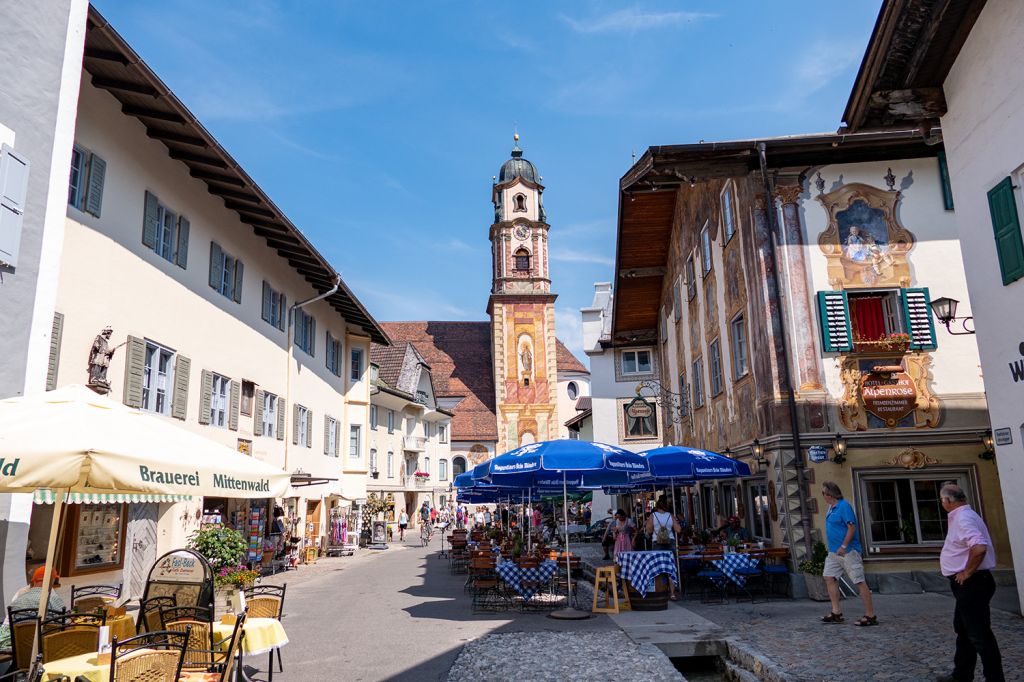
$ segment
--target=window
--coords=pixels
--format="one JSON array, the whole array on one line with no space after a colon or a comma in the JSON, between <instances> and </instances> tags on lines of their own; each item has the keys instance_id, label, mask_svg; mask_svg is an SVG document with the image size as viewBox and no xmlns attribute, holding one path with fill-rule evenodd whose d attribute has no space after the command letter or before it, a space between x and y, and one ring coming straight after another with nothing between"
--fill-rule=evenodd
<instances>
[{"instance_id":1,"label":"window","mask_svg":"<svg viewBox=\"0 0 1024 682\"><path fill-rule=\"evenodd\" d=\"M681 417L685 417L688 415L689 407L688 402L689 388L686 382L686 377L685 372L680 372L679 377L679 413Z\"/></svg>"},{"instance_id":2,"label":"window","mask_svg":"<svg viewBox=\"0 0 1024 682\"><path fill-rule=\"evenodd\" d=\"M244 264L235 257L225 251L215 242L211 242L210 266L209 283L211 287L227 298L237 303L241 303Z\"/></svg>"},{"instance_id":3,"label":"window","mask_svg":"<svg viewBox=\"0 0 1024 682\"><path fill-rule=\"evenodd\" d=\"M371 447L369 455L370 459L369 464L369 469L372 474L378 472L377 457L377 450L372 448Z\"/></svg>"},{"instance_id":4,"label":"window","mask_svg":"<svg viewBox=\"0 0 1024 682\"><path fill-rule=\"evenodd\" d=\"M350 380L353 382L357 382L362 379L363 369L363 350L360 348L352 348L350 356Z\"/></svg>"},{"instance_id":5,"label":"window","mask_svg":"<svg viewBox=\"0 0 1024 682\"><path fill-rule=\"evenodd\" d=\"M455 457L452 461L452 473L454 478L466 472L466 467L467 467L465 458L461 457Z\"/></svg>"},{"instance_id":6,"label":"window","mask_svg":"<svg viewBox=\"0 0 1024 682\"><path fill-rule=\"evenodd\" d=\"M337 420L329 416L325 416L325 454L335 457L338 457L338 437Z\"/></svg>"},{"instance_id":7,"label":"window","mask_svg":"<svg viewBox=\"0 0 1024 682\"><path fill-rule=\"evenodd\" d=\"M1024 277L1024 241L1022 237L1017 204L1017 198L1014 192L1014 183L1011 177L1007 177L987 193L994 233L998 260L1004 286Z\"/></svg>"},{"instance_id":8,"label":"window","mask_svg":"<svg viewBox=\"0 0 1024 682\"><path fill-rule=\"evenodd\" d=\"M710 388L712 397L716 396L722 392L723 388L721 364L720 340L716 338L709 346L710 374Z\"/></svg>"},{"instance_id":9,"label":"window","mask_svg":"<svg viewBox=\"0 0 1024 682\"><path fill-rule=\"evenodd\" d=\"M438 479L442 481L448 480L448 461L445 459L439 459L438 466L439 466L438 473Z\"/></svg>"},{"instance_id":10,"label":"window","mask_svg":"<svg viewBox=\"0 0 1024 682\"><path fill-rule=\"evenodd\" d=\"M749 371L749 366L745 327L745 322L742 315L739 315L731 321L730 326L732 341L734 373L734 378L738 379L746 375Z\"/></svg>"},{"instance_id":11,"label":"window","mask_svg":"<svg viewBox=\"0 0 1024 682\"><path fill-rule=\"evenodd\" d=\"M698 356L698 358L693 361L692 368L693 392L693 403L694 409L702 407L704 403L703 370L703 366L702 357Z\"/></svg>"},{"instance_id":12,"label":"window","mask_svg":"<svg viewBox=\"0 0 1024 682\"><path fill-rule=\"evenodd\" d=\"M73 149L69 181L68 204L76 209L90 213L96 217L100 217L106 164L103 159L75 145Z\"/></svg>"},{"instance_id":13,"label":"window","mask_svg":"<svg viewBox=\"0 0 1024 682\"><path fill-rule=\"evenodd\" d=\"M678 321L682 318L681 284L678 279L673 283L672 292L673 318L674 321Z\"/></svg>"},{"instance_id":14,"label":"window","mask_svg":"<svg viewBox=\"0 0 1024 682\"><path fill-rule=\"evenodd\" d=\"M576 400L579 394L578 385L574 382L569 382L567 385L567 391L568 397L572 400Z\"/></svg>"},{"instance_id":15,"label":"window","mask_svg":"<svg viewBox=\"0 0 1024 682\"><path fill-rule=\"evenodd\" d=\"M310 411L305 407L300 405L296 405L296 422L295 426L297 437L297 444L301 447L311 447L309 440L309 435L311 431L310 424Z\"/></svg>"},{"instance_id":16,"label":"window","mask_svg":"<svg viewBox=\"0 0 1024 682\"><path fill-rule=\"evenodd\" d=\"M431 471L431 464L430 457L425 455L424 460L424 471L428 473L428 475Z\"/></svg>"},{"instance_id":17,"label":"window","mask_svg":"<svg viewBox=\"0 0 1024 682\"><path fill-rule=\"evenodd\" d=\"M361 426L352 424L350 428L349 455L350 459L355 460L359 459L361 454Z\"/></svg>"},{"instance_id":18,"label":"window","mask_svg":"<svg viewBox=\"0 0 1024 682\"><path fill-rule=\"evenodd\" d=\"M623 375L647 374L652 372L651 358L649 350L638 350L636 351L623 351L621 355L621 371Z\"/></svg>"},{"instance_id":19,"label":"window","mask_svg":"<svg viewBox=\"0 0 1024 682\"><path fill-rule=\"evenodd\" d=\"M936 344L933 315L929 302L930 296L927 287L895 290L820 291L817 295L822 343L825 352L892 352L894 342L901 342L904 346L895 350L935 350Z\"/></svg>"},{"instance_id":20,"label":"window","mask_svg":"<svg viewBox=\"0 0 1024 682\"><path fill-rule=\"evenodd\" d=\"M266 391L263 396L262 427L262 434L273 439L277 435L276 431L278 422L278 396Z\"/></svg>"},{"instance_id":21,"label":"window","mask_svg":"<svg viewBox=\"0 0 1024 682\"><path fill-rule=\"evenodd\" d=\"M736 230L736 215L733 192L734 188L733 183L730 181L726 183L721 195L721 209L722 219L721 223L724 235L723 246L731 240Z\"/></svg>"},{"instance_id":22,"label":"window","mask_svg":"<svg viewBox=\"0 0 1024 682\"><path fill-rule=\"evenodd\" d=\"M448 434L447 436L448 429L447 424L438 424L438 437L439 443L443 444L448 442Z\"/></svg>"},{"instance_id":23,"label":"window","mask_svg":"<svg viewBox=\"0 0 1024 682\"><path fill-rule=\"evenodd\" d=\"M424 433L425 439L429 440L431 436L432 430L432 426L431 422L425 421L424 424Z\"/></svg>"},{"instance_id":24,"label":"window","mask_svg":"<svg viewBox=\"0 0 1024 682\"><path fill-rule=\"evenodd\" d=\"M629 408L633 401L630 401L622 406L626 434L626 438L648 438L658 436L657 423L657 412L656 408L650 411L649 416L631 416L629 413Z\"/></svg>"},{"instance_id":25,"label":"window","mask_svg":"<svg viewBox=\"0 0 1024 682\"><path fill-rule=\"evenodd\" d=\"M702 272L705 276L712 270L712 261L711 240L709 227L705 225L701 232L701 250Z\"/></svg>"},{"instance_id":26,"label":"window","mask_svg":"<svg viewBox=\"0 0 1024 682\"><path fill-rule=\"evenodd\" d=\"M252 416L255 390L255 385L253 381L243 380L241 386L241 390L240 411L242 415L248 416Z\"/></svg>"},{"instance_id":27,"label":"window","mask_svg":"<svg viewBox=\"0 0 1024 682\"><path fill-rule=\"evenodd\" d=\"M685 277L687 289L687 300L690 301L696 296L696 283L694 259L692 254L687 257L685 268Z\"/></svg>"},{"instance_id":28,"label":"window","mask_svg":"<svg viewBox=\"0 0 1024 682\"><path fill-rule=\"evenodd\" d=\"M228 400L230 385L230 379L219 374L213 373L212 378L212 386L210 406L210 424L223 428L227 426Z\"/></svg>"},{"instance_id":29,"label":"window","mask_svg":"<svg viewBox=\"0 0 1024 682\"><path fill-rule=\"evenodd\" d=\"M867 292L847 292L849 312L854 342L882 340L889 335L904 332L902 317L899 308L899 292L874 290Z\"/></svg>"},{"instance_id":30,"label":"window","mask_svg":"<svg viewBox=\"0 0 1024 682\"><path fill-rule=\"evenodd\" d=\"M570 440L580 440L580 432L574 428L570 427L568 432L568 436Z\"/></svg>"},{"instance_id":31,"label":"window","mask_svg":"<svg viewBox=\"0 0 1024 682\"><path fill-rule=\"evenodd\" d=\"M331 373L339 377L342 371L341 348L341 341L333 337L329 331L326 334L325 357L326 355L326 366Z\"/></svg>"},{"instance_id":32,"label":"window","mask_svg":"<svg viewBox=\"0 0 1024 682\"><path fill-rule=\"evenodd\" d=\"M529 252L524 249L518 249L514 255L514 266L517 271L530 271L530 257Z\"/></svg>"},{"instance_id":33,"label":"window","mask_svg":"<svg viewBox=\"0 0 1024 682\"><path fill-rule=\"evenodd\" d=\"M387 415L387 429L389 434L394 432L395 424L395 412L393 409L389 409Z\"/></svg>"},{"instance_id":34,"label":"window","mask_svg":"<svg viewBox=\"0 0 1024 682\"><path fill-rule=\"evenodd\" d=\"M158 256L183 268L187 268L187 257L190 226L187 218L178 215L160 202L156 196L146 191L144 197L144 217L142 241L145 246L153 250ZM210 284L215 288L219 287L221 274L219 270L215 273L211 253L211 267Z\"/></svg>"},{"instance_id":35,"label":"window","mask_svg":"<svg viewBox=\"0 0 1024 682\"><path fill-rule=\"evenodd\" d=\"M769 517L769 507L768 488L765 482L756 482L750 484L748 488L749 494L749 507L751 511L750 518L750 530L753 536L765 540L771 540L771 527Z\"/></svg>"},{"instance_id":36,"label":"window","mask_svg":"<svg viewBox=\"0 0 1024 682\"><path fill-rule=\"evenodd\" d=\"M378 406L374 405L370 405L370 426L371 430L377 430L378 424Z\"/></svg>"},{"instance_id":37,"label":"window","mask_svg":"<svg viewBox=\"0 0 1024 682\"><path fill-rule=\"evenodd\" d=\"M894 476L890 473L862 474L859 481L861 494L858 499L862 521L868 544L875 546L890 546L890 551L911 546L931 546L937 549L943 545L947 528L947 516L940 503L939 494L943 483L950 480L957 482L966 492L972 490L967 470L960 470L946 473L927 472Z\"/></svg>"},{"instance_id":38,"label":"window","mask_svg":"<svg viewBox=\"0 0 1024 682\"><path fill-rule=\"evenodd\" d=\"M387 454L386 465L387 478L394 478L394 452L389 450Z\"/></svg>"},{"instance_id":39,"label":"window","mask_svg":"<svg viewBox=\"0 0 1024 682\"><path fill-rule=\"evenodd\" d=\"M526 201L526 196L522 193L514 195L514 205L513 212L527 212Z\"/></svg>"},{"instance_id":40,"label":"window","mask_svg":"<svg viewBox=\"0 0 1024 682\"><path fill-rule=\"evenodd\" d=\"M287 317L286 304L286 298L284 294L274 289L269 283L263 280L262 305L262 319L278 329L284 331Z\"/></svg>"},{"instance_id":41,"label":"window","mask_svg":"<svg viewBox=\"0 0 1024 682\"><path fill-rule=\"evenodd\" d=\"M172 377L175 356L175 352L152 342L146 341L143 381L142 409L157 413L166 415L170 414Z\"/></svg>"},{"instance_id":42,"label":"window","mask_svg":"<svg viewBox=\"0 0 1024 682\"><path fill-rule=\"evenodd\" d=\"M294 309L294 344L311 357L315 356L315 318L308 314L301 308Z\"/></svg>"}]
</instances>

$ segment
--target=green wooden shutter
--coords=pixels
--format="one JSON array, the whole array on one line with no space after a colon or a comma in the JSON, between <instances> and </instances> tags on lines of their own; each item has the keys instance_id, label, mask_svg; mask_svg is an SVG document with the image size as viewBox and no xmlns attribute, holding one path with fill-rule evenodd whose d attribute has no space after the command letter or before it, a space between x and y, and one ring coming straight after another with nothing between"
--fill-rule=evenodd
<instances>
[{"instance_id":1,"label":"green wooden shutter","mask_svg":"<svg viewBox=\"0 0 1024 682\"><path fill-rule=\"evenodd\" d=\"M130 335L127 340L125 378L123 402L130 407L141 408L143 395L143 381L145 366L146 345L144 340Z\"/></svg>"},{"instance_id":2,"label":"green wooden shutter","mask_svg":"<svg viewBox=\"0 0 1024 682\"><path fill-rule=\"evenodd\" d=\"M221 291L223 280L224 261L222 248L216 243L211 241L209 272L209 285L217 291Z\"/></svg>"},{"instance_id":3,"label":"green wooden shutter","mask_svg":"<svg viewBox=\"0 0 1024 682\"><path fill-rule=\"evenodd\" d=\"M272 301L272 292L270 287L265 280L262 283L262 311L261 315L263 320L269 323L271 321Z\"/></svg>"},{"instance_id":4,"label":"green wooden shutter","mask_svg":"<svg viewBox=\"0 0 1024 682\"><path fill-rule=\"evenodd\" d=\"M822 291L817 294L823 348L825 352L848 352L852 350L852 332L849 317L849 309L846 291Z\"/></svg>"},{"instance_id":5,"label":"green wooden shutter","mask_svg":"<svg viewBox=\"0 0 1024 682\"><path fill-rule=\"evenodd\" d=\"M285 440L285 411L287 408L286 400L282 398L278 398L277 415L277 440Z\"/></svg>"},{"instance_id":6,"label":"green wooden shutter","mask_svg":"<svg viewBox=\"0 0 1024 682\"><path fill-rule=\"evenodd\" d=\"M187 269L187 264L188 248L190 232L190 222L185 216L179 216L178 223L177 239L174 263L183 269Z\"/></svg>"},{"instance_id":7,"label":"green wooden shutter","mask_svg":"<svg viewBox=\"0 0 1024 682\"><path fill-rule=\"evenodd\" d=\"M241 387L239 382L232 380L230 383L229 413L228 422L229 429L237 431L239 422L240 396L240 391Z\"/></svg>"},{"instance_id":8,"label":"green wooden shutter","mask_svg":"<svg viewBox=\"0 0 1024 682\"><path fill-rule=\"evenodd\" d=\"M62 313L55 313L54 315L51 334L46 386L46 391L55 390L57 383L64 316Z\"/></svg>"},{"instance_id":9,"label":"green wooden shutter","mask_svg":"<svg viewBox=\"0 0 1024 682\"><path fill-rule=\"evenodd\" d=\"M213 381L213 372L204 369L201 373L201 383L200 410L198 420L200 424L211 424L211 418Z\"/></svg>"},{"instance_id":10,"label":"green wooden shutter","mask_svg":"<svg viewBox=\"0 0 1024 682\"><path fill-rule=\"evenodd\" d=\"M242 293L242 286L244 265L242 261L235 258L233 295L233 300L237 303L241 303Z\"/></svg>"},{"instance_id":11,"label":"green wooden shutter","mask_svg":"<svg viewBox=\"0 0 1024 682\"><path fill-rule=\"evenodd\" d=\"M253 430L255 436L263 436L264 398L265 400L264 390L258 389L255 392L254 419L254 425Z\"/></svg>"},{"instance_id":12,"label":"green wooden shutter","mask_svg":"<svg viewBox=\"0 0 1024 682\"><path fill-rule=\"evenodd\" d=\"M106 164L104 160L94 154L90 154L89 173L85 206L85 211L98 218L100 217L104 185Z\"/></svg>"},{"instance_id":13,"label":"green wooden shutter","mask_svg":"<svg viewBox=\"0 0 1024 682\"><path fill-rule=\"evenodd\" d=\"M314 416L312 410L307 410L306 434L306 447L311 449L312 443L312 428L313 420Z\"/></svg>"},{"instance_id":14,"label":"green wooden shutter","mask_svg":"<svg viewBox=\"0 0 1024 682\"><path fill-rule=\"evenodd\" d=\"M145 193L143 230L142 241L144 245L151 249L155 249L156 245L159 215L159 204L156 196L147 191Z\"/></svg>"},{"instance_id":15,"label":"green wooden shutter","mask_svg":"<svg viewBox=\"0 0 1024 682\"><path fill-rule=\"evenodd\" d=\"M933 316L930 304L929 290L925 288L902 289L902 300L905 323L907 331L910 337L910 348L918 350L933 350L937 347Z\"/></svg>"},{"instance_id":16,"label":"green wooden shutter","mask_svg":"<svg viewBox=\"0 0 1024 682\"><path fill-rule=\"evenodd\" d=\"M177 354L175 361L174 378L171 408L171 416L181 420L185 420L187 413L187 404L190 376L190 358Z\"/></svg>"},{"instance_id":17,"label":"green wooden shutter","mask_svg":"<svg viewBox=\"0 0 1024 682\"><path fill-rule=\"evenodd\" d=\"M940 185L942 191L944 210L954 210L954 204L946 155L944 151L939 151L937 156L940 178Z\"/></svg>"},{"instance_id":18,"label":"green wooden shutter","mask_svg":"<svg viewBox=\"0 0 1024 682\"><path fill-rule=\"evenodd\" d=\"M996 249L1004 286L1024 277L1024 248L1015 196L1014 196L1012 179L1007 177L988 192L988 199L995 236Z\"/></svg>"}]
</instances>

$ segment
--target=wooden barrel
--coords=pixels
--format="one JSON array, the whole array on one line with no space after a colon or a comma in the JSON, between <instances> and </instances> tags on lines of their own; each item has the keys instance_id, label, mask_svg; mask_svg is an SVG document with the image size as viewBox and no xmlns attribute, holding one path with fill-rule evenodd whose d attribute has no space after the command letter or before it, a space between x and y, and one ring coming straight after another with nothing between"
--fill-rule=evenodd
<instances>
[{"instance_id":1,"label":"wooden barrel","mask_svg":"<svg viewBox=\"0 0 1024 682\"><path fill-rule=\"evenodd\" d=\"M666 610L670 595L669 578L668 574L660 574L655 579L655 587L654 591L648 592L646 596L641 596L628 581L626 581L631 607L635 611L651 611Z\"/></svg>"}]
</instances>

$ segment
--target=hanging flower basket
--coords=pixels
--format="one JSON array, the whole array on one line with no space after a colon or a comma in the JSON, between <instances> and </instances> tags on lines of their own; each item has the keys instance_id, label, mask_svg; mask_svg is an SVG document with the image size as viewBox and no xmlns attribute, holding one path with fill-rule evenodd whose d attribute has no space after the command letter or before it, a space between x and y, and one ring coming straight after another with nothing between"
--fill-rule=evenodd
<instances>
[{"instance_id":1,"label":"hanging flower basket","mask_svg":"<svg viewBox=\"0 0 1024 682\"><path fill-rule=\"evenodd\" d=\"M419 479L429 479L430 477L430 473L428 472L418 471L414 473L414 476Z\"/></svg>"}]
</instances>

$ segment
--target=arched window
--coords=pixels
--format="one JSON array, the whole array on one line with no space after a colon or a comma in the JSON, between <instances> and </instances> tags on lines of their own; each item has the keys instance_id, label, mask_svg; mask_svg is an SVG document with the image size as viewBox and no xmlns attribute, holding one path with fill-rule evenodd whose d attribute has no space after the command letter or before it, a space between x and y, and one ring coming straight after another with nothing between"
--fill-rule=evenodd
<instances>
[{"instance_id":1,"label":"arched window","mask_svg":"<svg viewBox=\"0 0 1024 682\"><path fill-rule=\"evenodd\" d=\"M519 193L521 194L516 194L513 198L514 207L513 208L513 212L527 212L526 201L526 195Z\"/></svg>"},{"instance_id":2,"label":"arched window","mask_svg":"<svg viewBox=\"0 0 1024 682\"><path fill-rule=\"evenodd\" d=\"M514 257L515 261L514 264L516 270L523 271L530 271L530 253L525 249L520 249L515 252Z\"/></svg>"},{"instance_id":3,"label":"arched window","mask_svg":"<svg viewBox=\"0 0 1024 682\"><path fill-rule=\"evenodd\" d=\"M453 477L458 476L466 472L467 466L465 458L458 456L453 458L452 463L452 469Z\"/></svg>"},{"instance_id":4,"label":"arched window","mask_svg":"<svg viewBox=\"0 0 1024 682\"><path fill-rule=\"evenodd\" d=\"M576 382L569 382L567 386L567 390L569 398L573 400L577 399L579 392Z\"/></svg>"}]
</instances>

